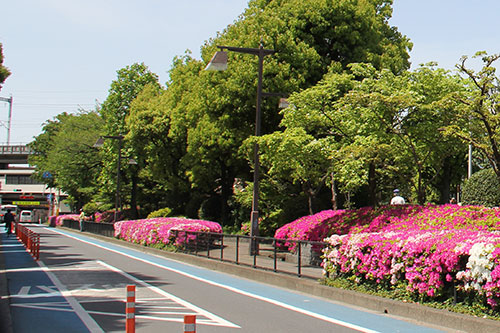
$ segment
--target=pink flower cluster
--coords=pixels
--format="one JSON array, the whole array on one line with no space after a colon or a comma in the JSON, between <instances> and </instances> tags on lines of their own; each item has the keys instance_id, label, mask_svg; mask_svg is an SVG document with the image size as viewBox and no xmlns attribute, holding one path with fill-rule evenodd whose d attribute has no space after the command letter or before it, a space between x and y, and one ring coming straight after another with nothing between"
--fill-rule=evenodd
<instances>
[{"instance_id":1,"label":"pink flower cluster","mask_svg":"<svg viewBox=\"0 0 500 333\"><path fill-rule=\"evenodd\" d=\"M397 216L405 216L421 207L405 205L407 206L385 206L375 209L368 207L355 210L326 210L313 215L302 217L278 229L275 233L275 238L282 239L302 240L313 241L321 241L325 238L333 234L347 234L352 228L361 226L363 227L370 226L368 230L375 230L387 224L390 218Z\"/></svg>"},{"instance_id":2,"label":"pink flower cluster","mask_svg":"<svg viewBox=\"0 0 500 333\"><path fill-rule=\"evenodd\" d=\"M325 239L329 245L323 251L324 255L323 268L332 276L340 275L353 276L357 279L371 281L388 285L403 282L410 291L432 297L440 296L455 284L462 290L476 293L485 297L489 305L496 308L500 298L500 209L471 206L444 205L438 206L389 206L376 210L369 214L363 213L353 219L354 213L349 214L345 224L338 222L332 225L327 218L324 222L333 227L329 232L331 236ZM362 215L372 217L371 221L366 219L358 219ZM318 225L308 230L319 230Z\"/></svg>"},{"instance_id":3,"label":"pink flower cluster","mask_svg":"<svg viewBox=\"0 0 500 333\"><path fill-rule=\"evenodd\" d=\"M189 242L195 240L197 236L196 234L185 233L185 231L198 232L203 232L222 233L222 229L221 225L215 222L200 220L196 220L181 218L168 218L163 217L157 218L115 222L114 226L115 232L115 237L131 242L145 245L162 244L167 244L182 245L186 240Z\"/></svg>"},{"instance_id":4,"label":"pink flower cluster","mask_svg":"<svg viewBox=\"0 0 500 333\"><path fill-rule=\"evenodd\" d=\"M79 221L79 215L77 214L63 214L65 215L50 216L49 219L49 225L62 225L64 219L73 220Z\"/></svg>"}]
</instances>

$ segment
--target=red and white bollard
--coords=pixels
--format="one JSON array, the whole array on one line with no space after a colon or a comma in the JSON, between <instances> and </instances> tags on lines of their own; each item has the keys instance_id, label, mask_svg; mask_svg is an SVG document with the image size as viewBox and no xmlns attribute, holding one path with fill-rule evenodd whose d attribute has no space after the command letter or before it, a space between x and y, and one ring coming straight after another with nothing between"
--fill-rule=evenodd
<instances>
[{"instance_id":1,"label":"red and white bollard","mask_svg":"<svg viewBox=\"0 0 500 333\"><path fill-rule=\"evenodd\" d=\"M127 285L126 311L126 333L135 333L135 285Z\"/></svg>"},{"instance_id":2,"label":"red and white bollard","mask_svg":"<svg viewBox=\"0 0 500 333\"><path fill-rule=\"evenodd\" d=\"M185 315L184 318L184 333L195 333L196 331L196 315Z\"/></svg>"}]
</instances>

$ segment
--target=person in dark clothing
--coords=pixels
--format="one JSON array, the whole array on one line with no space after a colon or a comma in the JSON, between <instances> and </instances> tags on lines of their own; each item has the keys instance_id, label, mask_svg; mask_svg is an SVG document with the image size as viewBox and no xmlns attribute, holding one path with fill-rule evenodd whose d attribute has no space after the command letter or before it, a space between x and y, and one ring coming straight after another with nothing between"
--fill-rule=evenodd
<instances>
[{"instance_id":1,"label":"person in dark clothing","mask_svg":"<svg viewBox=\"0 0 500 333\"><path fill-rule=\"evenodd\" d=\"M4 216L5 228L7 232L7 236L10 236L12 227L12 224L15 220L14 215L12 214L10 209L7 209L7 211L5 215Z\"/></svg>"}]
</instances>

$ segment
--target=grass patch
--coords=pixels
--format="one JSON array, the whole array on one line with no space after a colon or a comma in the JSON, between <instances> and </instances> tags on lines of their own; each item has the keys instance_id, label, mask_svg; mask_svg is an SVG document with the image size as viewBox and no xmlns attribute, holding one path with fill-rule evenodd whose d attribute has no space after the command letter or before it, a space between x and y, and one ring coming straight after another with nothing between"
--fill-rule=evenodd
<instances>
[{"instance_id":1,"label":"grass patch","mask_svg":"<svg viewBox=\"0 0 500 333\"><path fill-rule=\"evenodd\" d=\"M344 277L337 277L335 278L328 278L321 280L321 284L341 289L354 291L362 293L401 301L407 303L413 303L439 309L444 309L452 312L469 315L477 317L495 320L500 320L500 312L492 309L486 304L485 300L471 294L458 292L456 305L452 298L430 299L431 298L416 295L406 290L406 285L402 283L394 286L386 286L383 284L357 282L354 278Z\"/></svg>"}]
</instances>

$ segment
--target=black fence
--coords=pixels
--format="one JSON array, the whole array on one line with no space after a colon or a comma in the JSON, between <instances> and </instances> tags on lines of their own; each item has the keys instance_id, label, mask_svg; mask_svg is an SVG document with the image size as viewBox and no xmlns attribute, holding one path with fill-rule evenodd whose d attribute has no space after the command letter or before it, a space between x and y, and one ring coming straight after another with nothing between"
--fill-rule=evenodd
<instances>
[{"instance_id":1,"label":"black fence","mask_svg":"<svg viewBox=\"0 0 500 333\"><path fill-rule=\"evenodd\" d=\"M108 237L114 237L114 228L113 223L98 223L87 221L83 221L83 230L95 234L102 235ZM80 225L79 221L67 219L63 219L63 226L68 228L80 230Z\"/></svg>"},{"instance_id":2,"label":"black fence","mask_svg":"<svg viewBox=\"0 0 500 333\"><path fill-rule=\"evenodd\" d=\"M172 230L171 243L175 245L178 251L189 254L235 264L279 273L283 273L300 277L315 279L323 278L322 259L322 251L328 244L324 242L317 242L259 237L254 237L239 235L176 230ZM114 228L112 223L99 223L84 221L84 231L109 237L114 237ZM80 230L79 221L71 220L63 220L64 227ZM255 245L252 250L250 245L252 241Z\"/></svg>"},{"instance_id":3,"label":"black fence","mask_svg":"<svg viewBox=\"0 0 500 333\"><path fill-rule=\"evenodd\" d=\"M316 279L323 278L322 261L322 251L328 244L324 242L318 242L270 238L266 237L254 237L239 235L173 230L173 241L182 252L191 254L259 269ZM252 242L257 245L252 250L250 245Z\"/></svg>"}]
</instances>

